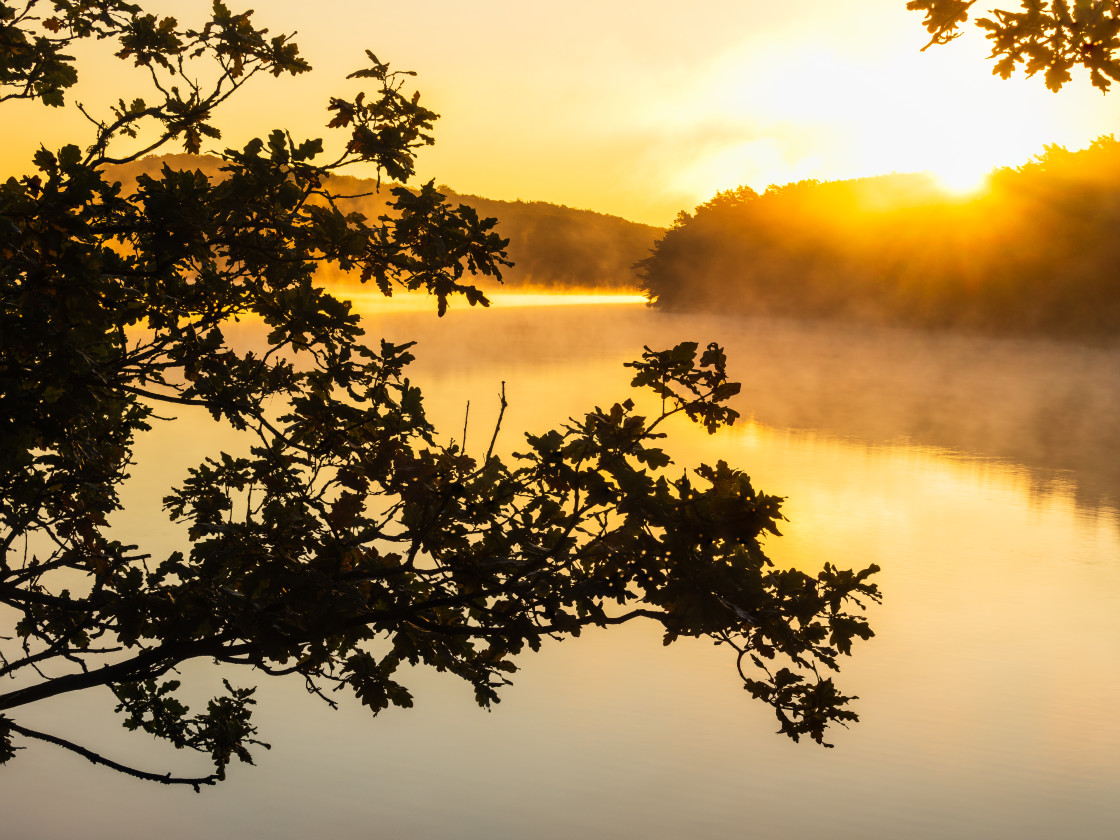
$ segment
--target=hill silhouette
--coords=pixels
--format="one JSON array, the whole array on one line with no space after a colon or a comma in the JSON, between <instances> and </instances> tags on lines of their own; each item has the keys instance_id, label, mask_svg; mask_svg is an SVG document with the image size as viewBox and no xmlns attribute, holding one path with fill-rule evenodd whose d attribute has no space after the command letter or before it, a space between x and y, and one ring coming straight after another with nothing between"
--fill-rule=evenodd
<instances>
[{"instance_id":1,"label":"hill silhouette","mask_svg":"<svg viewBox=\"0 0 1120 840\"><path fill-rule=\"evenodd\" d=\"M663 230L617 217L543 202L503 201L458 193L443 185L438 188L451 202L472 206L480 216L498 218L497 233L510 240L508 253L515 266L503 272L504 286L559 290L595 290L617 292L637 292L632 265L646 255ZM384 214L390 186L383 184L378 192L375 181L347 176L332 177L330 188L354 197L338 203L344 212L357 211L372 219ZM167 155L149 157L130 166L117 167L115 174L125 184L140 174L156 174L165 162L174 168L194 168L213 178L221 178L222 160L211 156ZM321 277L328 282L346 284L352 280L342 274ZM476 283L484 289L494 287L493 281Z\"/></svg>"},{"instance_id":2,"label":"hill silhouette","mask_svg":"<svg viewBox=\"0 0 1120 840\"><path fill-rule=\"evenodd\" d=\"M1108 135L1080 152L1052 146L1025 166L994 171L984 192L968 199L943 194L928 175L893 175L834 182L805 181L768 189L761 195L746 187L722 192L692 213L682 213L638 267L641 285L653 304L667 310L705 310L791 317L828 318L925 327L953 327L992 333L1074 336L1111 336L1120 333L1120 236L1120 143Z\"/></svg>"}]
</instances>

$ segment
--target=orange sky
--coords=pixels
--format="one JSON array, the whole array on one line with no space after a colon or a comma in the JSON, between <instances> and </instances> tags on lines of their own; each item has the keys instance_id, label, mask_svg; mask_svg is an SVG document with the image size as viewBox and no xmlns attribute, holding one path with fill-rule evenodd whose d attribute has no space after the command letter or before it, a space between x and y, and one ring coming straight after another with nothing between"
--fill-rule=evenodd
<instances>
[{"instance_id":1,"label":"orange sky","mask_svg":"<svg viewBox=\"0 0 1120 840\"><path fill-rule=\"evenodd\" d=\"M363 64L365 47L402 69L413 69L427 106L440 113L435 145L420 157L420 177L493 198L551 201L662 225L721 190L746 183L757 189L802 178L838 179L894 171L933 170L952 184L967 184L992 165L1021 163L1052 141L1078 149L1102 133L1120 133L1120 92L1104 97L1080 77L1059 95L1046 91L1040 79L1003 81L993 77L979 31L948 46L919 52L926 39L919 14L905 11L905 0L697 0L688 3L648 0L641 4L580 0L507 0L383 2L274 0L256 4L256 19L276 32L292 30L317 72L298 79L262 80L222 118L226 146L281 125L298 134L321 136L327 96L346 87L338 80ZM20 103L5 110L0 169L20 172L39 141L53 147L72 140L81 119L72 108L54 114ZM126 72L101 59L90 62L77 99L88 104L140 93ZM195 0L161 0L144 5L192 23L210 6Z\"/></svg>"}]
</instances>

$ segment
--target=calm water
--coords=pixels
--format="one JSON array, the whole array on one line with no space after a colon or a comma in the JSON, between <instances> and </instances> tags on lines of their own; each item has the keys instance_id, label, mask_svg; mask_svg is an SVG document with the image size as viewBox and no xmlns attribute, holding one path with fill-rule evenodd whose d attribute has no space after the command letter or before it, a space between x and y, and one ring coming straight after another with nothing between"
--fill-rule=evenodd
<instances>
[{"instance_id":1,"label":"calm water","mask_svg":"<svg viewBox=\"0 0 1120 840\"><path fill-rule=\"evenodd\" d=\"M542 431L592 406L624 399L628 377L619 364L649 345L717 339L728 344L732 370L744 383L741 424L714 438L678 425L667 446L681 467L722 458L746 470L760 489L788 497L785 535L766 544L776 562L801 566L880 564L885 603L871 614L877 638L858 646L837 682L858 700L862 723L835 733L833 751L777 737L772 714L747 697L722 651L696 641L662 648L656 628L633 626L592 633L524 658L520 674L491 714L476 708L465 685L422 671L411 680L418 707L370 718L353 702L333 714L293 683L261 686L259 724L274 750L259 753L257 768L235 767L228 783L198 795L134 782L37 743L0 775L3 837L115 837L563 838L817 838L1114 838L1120 830L1120 675L1116 666L1120 640L1120 463L1120 352L1110 349L657 315L633 304L501 308L485 312L453 312L443 320L401 308L369 315L371 335L420 340L412 378L425 386L429 411L447 433L459 437L469 399L468 450L485 451L503 379L511 403L499 444L516 449L523 430ZM158 501L169 481L216 444L237 445L191 415L174 434L145 439L124 527L147 548L169 548L177 537L158 526ZM23 715L126 761L189 772L190 760L122 733L103 698L62 698Z\"/></svg>"}]
</instances>

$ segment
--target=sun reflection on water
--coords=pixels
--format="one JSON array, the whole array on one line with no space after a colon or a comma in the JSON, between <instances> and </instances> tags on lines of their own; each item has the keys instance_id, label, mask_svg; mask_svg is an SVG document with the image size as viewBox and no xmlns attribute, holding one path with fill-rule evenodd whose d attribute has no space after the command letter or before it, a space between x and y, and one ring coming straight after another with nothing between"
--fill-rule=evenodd
<instances>
[{"instance_id":1,"label":"sun reflection on water","mask_svg":"<svg viewBox=\"0 0 1120 840\"><path fill-rule=\"evenodd\" d=\"M646 296L635 293L610 293L592 290L580 291L522 290L486 292L491 308L506 309L528 307L633 305L646 303ZM435 307L435 296L419 292L396 292L390 297L386 297L379 290L348 286L327 287L329 292L338 297L350 300L360 314L377 314L433 311ZM459 299L452 299L452 307L463 308L467 305Z\"/></svg>"}]
</instances>

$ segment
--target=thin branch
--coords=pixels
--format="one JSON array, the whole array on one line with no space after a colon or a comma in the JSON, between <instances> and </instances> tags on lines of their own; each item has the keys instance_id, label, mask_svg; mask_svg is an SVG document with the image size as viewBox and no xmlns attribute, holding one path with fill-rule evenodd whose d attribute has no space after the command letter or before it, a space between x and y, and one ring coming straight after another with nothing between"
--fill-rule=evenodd
<instances>
[{"instance_id":1,"label":"thin branch","mask_svg":"<svg viewBox=\"0 0 1120 840\"><path fill-rule=\"evenodd\" d=\"M218 772L207 776L193 778L175 777L170 774L157 774L127 766L106 758L83 747L60 737L29 729L8 720L1 724L11 731L27 737L51 743L78 754L95 764L103 765L136 778L168 785L190 785L196 792L200 792L201 785L214 785L223 778Z\"/></svg>"},{"instance_id":2,"label":"thin branch","mask_svg":"<svg viewBox=\"0 0 1120 840\"><path fill-rule=\"evenodd\" d=\"M505 392L505 380L501 383L500 406L500 410L498 418L496 422L492 438L485 457L483 461L483 465L487 464L492 458L493 451L505 411L508 405Z\"/></svg>"},{"instance_id":3,"label":"thin branch","mask_svg":"<svg viewBox=\"0 0 1120 840\"><path fill-rule=\"evenodd\" d=\"M466 447L470 402L469 399L466 403L463 430L461 441L460 450L463 455L466 455Z\"/></svg>"}]
</instances>

